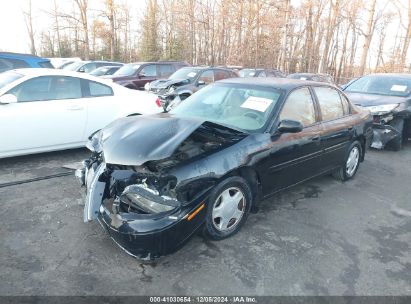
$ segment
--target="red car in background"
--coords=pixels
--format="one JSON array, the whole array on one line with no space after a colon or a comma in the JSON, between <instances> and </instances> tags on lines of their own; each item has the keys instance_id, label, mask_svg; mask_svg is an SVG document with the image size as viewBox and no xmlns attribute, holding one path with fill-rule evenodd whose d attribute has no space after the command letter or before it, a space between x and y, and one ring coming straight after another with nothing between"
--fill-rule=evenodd
<instances>
[{"instance_id":1,"label":"red car in background","mask_svg":"<svg viewBox=\"0 0 411 304\"><path fill-rule=\"evenodd\" d=\"M146 83L148 83L158 79L167 78L172 74L179 69L183 67L190 66L188 63L180 61L162 61L158 62L139 62L127 64L122 67L112 75L107 75L102 78L110 78L115 82L130 89L143 90Z\"/></svg>"}]
</instances>

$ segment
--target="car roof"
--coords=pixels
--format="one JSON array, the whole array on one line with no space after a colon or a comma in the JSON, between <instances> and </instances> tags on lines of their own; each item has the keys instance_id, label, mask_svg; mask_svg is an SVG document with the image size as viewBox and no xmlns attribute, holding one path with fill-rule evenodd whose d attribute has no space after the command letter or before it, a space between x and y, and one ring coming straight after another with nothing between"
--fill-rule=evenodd
<instances>
[{"instance_id":1,"label":"car roof","mask_svg":"<svg viewBox=\"0 0 411 304\"><path fill-rule=\"evenodd\" d=\"M381 76L396 77L411 78L411 74L407 73L373 73L375 74L370 74L362 76L360 77L371 76Z\"/></svg>"},{"instance_id":2,"label":"car roof","mask_svg":"<svg viewBox=\"0 0 411 304\"><path fill-rule=\"evenodd\" d=\"M317 85L334 87L332 84L321 82L302 80L297 79L281 78L270 77L258 78L247 77L245 78L231 78L218 81L216 83L240 84L256 86L287 90L291 90L295 88L310 85L312 85L319 86Z\"/></svg>"},{"instance_id":3,"label":"car roof","mask_svg":"<svg viewBox=\"0 0 411 304\"><path fill-rule=\"evenodd\" d=\"M18 53L8 52L0 52L0 57L7 58L24 59L28 59L40 61L49 61L49 59L40 57L35 55L29 54Z\"/></svg>"}]
</instances>

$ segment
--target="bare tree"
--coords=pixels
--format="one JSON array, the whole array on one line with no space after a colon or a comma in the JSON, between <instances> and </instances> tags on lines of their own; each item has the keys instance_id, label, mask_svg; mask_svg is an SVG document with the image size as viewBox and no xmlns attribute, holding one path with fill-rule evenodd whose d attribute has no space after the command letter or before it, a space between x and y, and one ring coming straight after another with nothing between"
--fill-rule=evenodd
<instances>
[{"instance_id":1,"label":"bare tree","mask_svg":"<svg viewBox=\"0 0 411 304\"><path fill-rule=\"evenodd\" d=\"M368 53L373 35L375 27L375 18L376 0L371 0L369 12L368 10L368 20L366 26L366 30L364 34L364 43L362 48L362 52L359 70L360 75L364 74L364 72L366 65Z\"/></svg>"},{"instance_id":2,"label":"bare tree","mask_svg":"<svg viewBox=\"0 0 411 304\"><path fill-rule=\"evenodd\" d=\"M88 0L74 0L74 1L78 8L80 15L80 19L83 31L84 39L83 41L85 50L84 49L84 54L85 60L89 60L90 58L90 50L89 39L88 18L87 14L88 10Z\"/></svg>"},{"instance_id":3,"label":"bare tree","mask_svg":"<svg viewBox=\"0 0 411 304\"><path fill-rule=\"evenodd\" d=\"M36 55L37 55L37 53L35 43L35 32L33 28L33 22L32 5L32 1L30 0L28 0L27 6L26 10L23 11L24 17L25 22L30 41L30 46L31 54Z\"/></svg>"}]
</instances>

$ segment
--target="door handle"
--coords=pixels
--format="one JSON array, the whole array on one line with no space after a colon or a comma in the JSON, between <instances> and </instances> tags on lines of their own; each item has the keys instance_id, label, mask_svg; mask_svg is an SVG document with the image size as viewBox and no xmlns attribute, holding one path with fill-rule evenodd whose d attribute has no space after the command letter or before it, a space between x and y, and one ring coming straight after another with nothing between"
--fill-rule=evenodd
<instances>
[{"instance_id":1,"label":"door handle","mask_svg":"<svg viewBox=\"0 0 411 304\"><path fill-rule=\"evenodd\" d=\"M84 108L78 105L74 105L69 107L68 106L67 110L74 111L83 110Z\"/></svg>"},{"instance_id":2,"label":"door handle","mask_svg":"<svg viewBox=\"0 0 411 304\"><path fill-rule=\"evenodd\" d=\"M320 136L316 136L312 138L312 141L317 142L315 141L320 141Z\"/></svg>"}]
</instances>

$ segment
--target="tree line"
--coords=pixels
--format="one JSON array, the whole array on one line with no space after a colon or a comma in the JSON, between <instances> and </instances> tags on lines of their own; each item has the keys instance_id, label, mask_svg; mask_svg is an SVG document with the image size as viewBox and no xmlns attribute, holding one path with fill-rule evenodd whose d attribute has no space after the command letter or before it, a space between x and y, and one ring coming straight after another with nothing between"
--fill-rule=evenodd
<instances>
[{"instance_id":1,"label":"tree line","mask_svg":"<svg viewBox=\"0 0 411 304\"><path fill-rule=\"evenodd\" d=\"M71 0L71 6L60 7L61 1L53 0L53 6L44 11L52 26L39 32L33 24L32 0L28 0L24 13L32 53L50 57L65 57L78 56L84 59L108 59L126 62L160 60L183 60L196 65L231 65L236 66L277 68L287 73L298 72L317 72L331 74L339 83L368 72L403 72L409 70L408 54L411 37L411 0L302 0L298 1L284 0L148 0L137 10L131 10L128 0Z\"/></svg>"}]
</instances>

